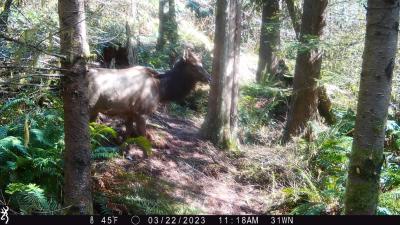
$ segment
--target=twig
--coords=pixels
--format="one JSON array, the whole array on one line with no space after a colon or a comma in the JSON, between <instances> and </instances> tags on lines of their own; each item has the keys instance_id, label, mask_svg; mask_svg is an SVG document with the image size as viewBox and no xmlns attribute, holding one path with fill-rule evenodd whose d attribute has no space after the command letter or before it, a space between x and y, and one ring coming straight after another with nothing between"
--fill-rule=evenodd
<instances>
[{"instance_id":1,"label":"twig","mask_svg":"<svg viewBox=\"0 0 400 225\"><path fill-rule=\"evenodd\" d=\"M27 86L42 87L48 87L48 85L32 84L28 83L26 84L22 84L11 82L0 82L0 86L3 85L10 85L23 86Z\"/></svg>"},{"instance_id":2,"label":"twig","mask_svg":"<svg viewBox=\"0 0 400 225\"><path fill-rule=\"evenodd\" d=\"M67 58L63 55L62 55L55 53L49 52L40 48L39 47L25 42L8 36L2 33L0 33L0 38L2 38L6 40L7 41L13 42L27 47L38 51L51 56L57 57L62 59L66 59Z\"/></svg>"},{"instance_id":3,"label":"twig","mask_svg":"<svg viewBox=\"0 0 400 225\"><path fill-rule=\"evenodd\" d=\"M40 68L36 67L22 66L0 66L0 68L9 69L28 69L37 70L54 71L66 71L66 69L58 68Z\"/></svg>"},{"instance_id":4,"label":"twig","mask_svg":"<svg viewBox=\"0 0 400 225\"><path fill-rule=\"evenodd\" d=\"M32 77L43 77L56 78L60 78L65 76L61 74L29 74L27 75L23 75L10 77L9 79L18 79Z\"/></svg>"}]
</instances>

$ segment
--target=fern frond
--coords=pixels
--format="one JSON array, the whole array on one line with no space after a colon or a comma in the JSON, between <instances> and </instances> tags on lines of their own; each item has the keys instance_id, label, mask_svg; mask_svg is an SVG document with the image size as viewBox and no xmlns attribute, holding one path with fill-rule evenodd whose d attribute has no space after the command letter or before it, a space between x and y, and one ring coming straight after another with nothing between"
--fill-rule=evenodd
<instances>
[{"instance_id":1,"label":"fern frond","mask_svg":"<svg viewBox=\"0 0 400 225\"><path fill-rule=\"evenodd\" d=\"M9 110L16 109L19 105L23 104L30 105L34 105L33 101L25 97L21 98L17 98L9 101L4 104L0 109L0 114L7 110Z\"/></svg>"},{"instance_id":2,"label":"fern frond","mask_svg":"<svg viewBox=\"0 0 400 225\"><path fill-rule=\"evenodd\" d=\"M124 146L130 144L135 144L139 147L144 151L145 155L150 156L153 154L152 149L152 145L151 143L147 138L143 136L139 136L139 137L132 138L128 138L123 145Z\"/></svg>"},{"instance_id":3,"label":"fern frond","mask_svg":"<svg viewBox=\"0 0 400 225\"><path fill-rule=\"evenodd\" d=\"M118 156L119 149L116 147L102 147L104 146L94 149L94 150L92 153L92 158L96 160L97 159L109 159Z\"/></svg>"},{"instance_id":4,"label":"fern frond","mask_svg":"<svg viewBox=\"0 0 400 225\"><path fill-rule=\"evenodd\" d=\"M15 199L20 209L22 214L31 214L35 212L45 212L50 210L50 205L45 195L44 190L37 185L36 184L10 183L7 187L5 192L10 195L14 199Z\"/></svg>"}]
</instances>

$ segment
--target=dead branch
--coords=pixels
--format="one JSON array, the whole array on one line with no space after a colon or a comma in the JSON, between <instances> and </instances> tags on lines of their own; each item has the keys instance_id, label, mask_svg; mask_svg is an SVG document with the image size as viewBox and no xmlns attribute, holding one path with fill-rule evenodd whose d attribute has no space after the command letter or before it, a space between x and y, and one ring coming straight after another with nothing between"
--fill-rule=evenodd
<instances>
[{"instance_id":1,"label":"dead branch","mask_svg":"<svg viewBox=\"0 0 400 225\"><path fill-rule=\"evenodd\" d=\"M53 56L61 59L65 59L67 58L63 55L57 54L58 53L49 52L40 48L39 47L25 42L8 36L3 33L0 33L0 38L2 38L6 40L7 41L13 42L27 47L38 51L43 53L47 55Z\"/></svg>"}]
</instances>

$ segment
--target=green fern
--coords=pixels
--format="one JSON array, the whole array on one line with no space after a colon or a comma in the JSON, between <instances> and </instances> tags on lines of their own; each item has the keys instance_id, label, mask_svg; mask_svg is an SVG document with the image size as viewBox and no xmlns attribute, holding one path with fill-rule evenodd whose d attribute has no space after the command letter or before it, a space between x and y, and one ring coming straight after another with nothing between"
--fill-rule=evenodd
<instances>
[{"instance_id":1,"label":"green fern","mask_svg":"<svg viewBox=\"0 0 400 225\"><path fill-rule=\"evenodd\" d=\"M34 102L29 99L25 97L21 97L23 98L17 98L9 101L4 104L0 109L0 114L4 113L6 111L11 110L9 111L14 110L19 106L22 104L24 104L30 106L34 105Z\"/></svg>"},{"instance_id":2,"label":"green fern","mask_svg":"<svg viewBox=\"0 0 400 225\"><path fill-rule=\"evenodd\" d=\"M92 148L95 148L101 146L103 142L109 142L111 138L116 138L118 134L117 133L114 129L110 127L103 124L99 124L93 122L89 124L90 132L91 136Z\"/></svg>"},{"instance_id":3,"label":"green fern","mask_svg":"<svg viewBox=\"0 0 400 225\"><path fill-rule=\"evenodd\" d=\"M381 208L381 214L386 214L384 213L391 215L396 215L400 214L400 187L397 188L388 192L382 193L379 198L379 205Z\"/></svg>"},{"instance_id":4,"label":"green fern","mask_svg":"<svg viewBox=\"0 0 400 225\"><path fill-rule=\"evenodd\" d=\"M128 138L123 145L134 144L141 148L146 156L150 156L154 153L152 151L152 147L151 143L147 138L143 136L139 136L139 137L132 138Z\"/></svg>"},{"instance_id":5,"label":"green fern","mask_svg":"<svg viewBox=\"0 0 400 225\"><path fill-rule=\"evenodd\" d=\"M107 147L101 146L94 149L94 151L92 153L92 158L96 160L99 159L109 159L115 157L119 155L118 153L119 151L118 147Z\"/></svg>"},{"instance_id":6,"label":"green fern","mask_svg":"<svg viewBox=\"0 0 400 225\"><path fill-rule=\"evenodd\" d=\"M29 155L25 147L24 146L22 139L17 137L10 136L0 140L0 149L7 149L12 151L16 154L23 155Z\"/></svg>"},{"instance_id":7,"label":"green fern","mask_svg":"<svg viewBox=\"0 0 400 225\"><path fill-rule=\"evenodd\" d=\"M291 212L291 214L296 215L318 215L325 214L327 206L325 204L321 203L304 203L306 204L302 204L294 208Z\"/></svg>"},{"instance_id":8,"label":"green fern","mask_svg":"<svg viewBox=\"0 0 400 225\"><path fill-rule=\"evenodd\" d=\"M0 126L0 139L2 139L6 137L7 137L8 129L9 129L8 126Z\"/></svg>"},{"instance_id":9,"label":"green fern","mask_svg":"<svg viewBox=\"0 0 400 225\"><path fill-rule=\"evenodd\" d=\"M44 190L35 184L11 183L6 187L5 193L10 195L13 200L13 204L17 203L20 210L21 214L27 215L35 213L46 214L53 214L53 212L59 208L58 204L53 201L55 200L49 200L46 198Z\"/></svg>"},{"instance_id":10,"label":"green fern","mask_svg":"<svg viewBox=\"0 0 400 225\"><path fill-rule=\"evenodd\" d=\"M109 201L107 197L102 193L96 192L95 194L94 192L94 197L93 199L95 207L98 208L100 214L103 215L113 215L113 213L111 209L107 206L108 201Z\"/></svg>"}]
</instances>

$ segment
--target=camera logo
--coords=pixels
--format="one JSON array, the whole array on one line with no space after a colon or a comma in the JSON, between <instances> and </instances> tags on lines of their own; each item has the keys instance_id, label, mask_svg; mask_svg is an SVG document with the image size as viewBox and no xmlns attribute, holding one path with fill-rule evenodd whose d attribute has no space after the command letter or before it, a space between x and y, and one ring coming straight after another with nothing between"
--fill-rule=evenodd
<instances>
[{"instance_id":1,"label":"camera logo","mask_svg":"<svg viewBox=\"0 0 400 225\"><path fill-rule=\"evenodd\" d=\"M5 206L1 207L0 215L1 213L0 221L5 221L5 224L8 224L9 220L8 213L9 208L8 206Z\"/></svg>"}]
</instances>

